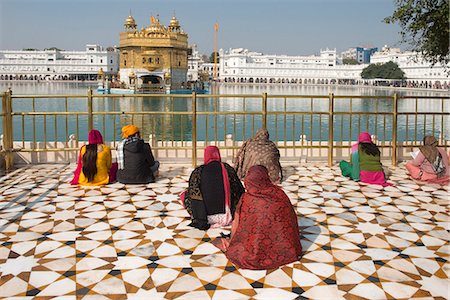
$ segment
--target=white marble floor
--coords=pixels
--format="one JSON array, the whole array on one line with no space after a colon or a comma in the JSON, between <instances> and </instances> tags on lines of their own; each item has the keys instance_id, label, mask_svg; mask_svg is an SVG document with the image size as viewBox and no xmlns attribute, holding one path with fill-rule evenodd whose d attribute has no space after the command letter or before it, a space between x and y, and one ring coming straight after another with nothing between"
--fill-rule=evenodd
<instances>
[{"instance_id":1,"label":"white marble floor","mask_svg":"<svg viewBox=\"0 0 450 300\"><path fill-rule=\"evenodd\" d=\"M323 165L308 165L285 168L286 180L282 185L298 214L304 255L299 261L274 270L262 271L248 271L236 267L209 241L228 229L211 229L205 232L188 227L188 214L179 203L178 194L186 188L191 168L182 165L162 166L158 182L147 185L130 185L116 184L94 188L73 187L68 184L74 169L73 165L39 165L20 169L0 179L0 298L45 298L60 297L66 299L158 299L341 299L367 298L372 299L444 299L449 297L449 187L425 185L409 180L403 167L395 168L390 179L394 186L386 187L361 185L342 177L337 167L330 168Z\"/></svg>"}]
</instances>

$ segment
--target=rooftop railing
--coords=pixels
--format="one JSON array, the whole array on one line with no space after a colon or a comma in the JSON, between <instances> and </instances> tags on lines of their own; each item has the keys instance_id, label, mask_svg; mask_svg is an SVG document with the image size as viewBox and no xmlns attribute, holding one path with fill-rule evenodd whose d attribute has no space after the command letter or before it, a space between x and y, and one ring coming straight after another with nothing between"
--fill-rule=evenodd
<instances>
[{"instance_id":1,"label":"rooftop railing","mask_svg":"<svg viewBox=\"0 0 450 300\"><path fill-rule=\"evenodd\" d=\"M217 145L234 154L245 140L253 136L260 127L267 128L273 141L278 145L282 156L300 156L303 150L322 152L331 166L337 157L347 153L361 131L367 131L374 135L377 143L385 157L390 159L393 165L397 165L399 149L417 147L425 135L435 135L444 147L448 148L450 137L450 97L411 96L376 96L354 95L350 96L336 95L270 95L266 93L255 95L201 95L194 93L186 95L146 94L114 95L96 95L90 89L86 95L15 95L10 91L3 93L1 114L3 139L2 152L5 157L6 169L12 169L14 162L14 153L31 153L65 151L77 151L90 129L98 128L114 148L119 139L121 126L132 123L141 128L141 136L149 137L153 149L162 155L173 151L176 157L190 157L194 166L198 163L198 151L208 145Z\"/></svg>"}]
</instances>

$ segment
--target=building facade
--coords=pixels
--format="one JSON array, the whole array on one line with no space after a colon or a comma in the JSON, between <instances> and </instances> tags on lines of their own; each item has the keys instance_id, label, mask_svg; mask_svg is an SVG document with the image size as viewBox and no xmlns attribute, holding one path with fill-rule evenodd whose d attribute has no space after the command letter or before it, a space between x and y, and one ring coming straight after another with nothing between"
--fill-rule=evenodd
<instances>
[{"instance_id":1,"label":"building facade","mask_svg":"<svg viewBox=\"0 0 450 300\"><path fill-rule=\"evenodd\" d=\"M353 47L341 53L341 57L343 58L352 59L356 60L358 63L363 64L367 64L371 63L370 59L373 54L378 51L378 48L357 47Z\"/></svg>"},{"instance_id":2,"label":"building facade","mask_svg":"<svg viewBox=\"0 0 450 300\"><path fill-rule=\"evenodd\" d=\"M270 83L330 83L340 79L361 79L360 75L362 68L358 65L337 65L336 49L321 50L319 55L303 56L271 55L267 55L256 52L252 52L246 49L238 48L225 52L221 49L219 52L220 56L220 61L219 65L220 71L220 81L227 82Z\"/></svg>"},{"instance_id":3,"label":"building facade","mask_svg":"<svg viewBox=\"0 0 450 300\"><path fill-rule=\"evenodd\" d=\"M171 79L172 85L179 85L187 81L188 61L188 36L181 28L179 22L174 15L170 21L170 23L167 27L161 24L158 17L151 17L151 25L138 30L134 18L130 15L124 22L125 31L120 33L120 80L126 84L130 84L130 74L138 80L137 84L163 84L163 80Z\"/></svg>"},{"instance_id":4,"label":"building facade","mask_svg":"<svg viewBox=\"0 0 450 300\"><path fill-rule=\"evenodd\" d=\"M335 50L321 50L320 55L304 56L267 55L239 48L227 51L219 50L220 60L219 66L220 74L219 78L221 82L258 83L287 83L330 84L337 83L346 84L377 85L379 80L362 80L361 75L362 70L369 64L346 65L341 64ZM410 51L402 53L399 49L392 49L384 47L382 51L373 53L371 57L371 63L383 63L391 61L396 62L405 73L407 80L400 84L395 82L396 86L434 88L445 88L450 85L450 79L444 68L440 65L433 66ZM200 69L205 68L211 71L214 64L203 64Z\"/></svg>"},{"instance_id":5,"label":"building facade","mask_svg":"<svg viewBox=\"0 0 450 300\"><path fill-rule=\"evenodd\" d=\"M413 52L403 52L398 48L391 48L387 46L384 46L381 51L374 54L371 59L371 63L386 63L390 61L397 63L398 65L405 73L407 80L420 82L425 81L432 84L450 84L450 80L449 75L441 64L437 64L433 66L418 54ZM450 63L446 68L450 71Z\"/></svg>"},{"instance_id":6,"label":"building facade","mask_svg":"<svg viewBox=\"0 0 450 300\"><path fill-rule=\"evenodd\" d=\"M199 74L200 68L200 67L203 63L202 57L198 51L197 45L194 44L190 46L188 54L188 64L187 77L187 81L196 81L200 80Z\"/></svg>"},{"instance_id":7,"label":"building facade","mask_svg":"<svg viewBox=\"0 0 450 300\"><path fill-rule=\"evenodd\" d=\"M86 45L85 51L67 51L55 49L49 50L0 50L0 80L96 80L100 69L107 75L116 75L119 69L119 53L115 48L109 47L106 49L98 45Z\"/></svg>"}]
</instances>

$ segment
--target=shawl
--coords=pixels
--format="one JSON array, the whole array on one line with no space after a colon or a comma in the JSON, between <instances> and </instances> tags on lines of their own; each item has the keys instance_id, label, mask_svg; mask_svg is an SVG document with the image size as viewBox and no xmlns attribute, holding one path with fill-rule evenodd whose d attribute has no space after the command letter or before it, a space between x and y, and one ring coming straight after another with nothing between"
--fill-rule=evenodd
<instances>
[{"instance_id":1,"label":"shawl","mask_svg":"<svg viewBox=\"0 0 450 300\"><path fill-rule=\"evenodd\" d=\"M272 183L266 168L260 165L249 168L244 183L247 189L237 206L235 218L232 228L231 239L225 250L226 257L241 268L258 270L278 268L282 265L297 261L302 251L300 240L297 216L288 198L282 189Z\"/></svg>"},{"instance_id":2,"label":"shawl","mask_svg":"<svg viewBox=\"0 0 450 300\"><path fill-rule=\"evenodd\" d=\"M372 142L370 134L366 132L361 132L358 138L358 142L352 145L351 150L352 148L352 152L357 152L359 148L359 143L370 143Z\"/></svg>"},{"instance_id":3,"label":"shawl","mask_svg":"<svg viewBox=\"0 0 450 300\"><path fill-rule=\"evenodd\" d=\"M438 142L434 136L426 136L424 139L424 145L419 148L421 152L430 163L439 178L445 176L447 170L446 169L445 162L444 164L443 159L447 159L448 158L443 158L437 147L438 143Z\"/></svg>"},{"instance_id":4,"label":"shawl","mask_svg":"<svg viewBox=\"0 0 450 300\"><path fill-rule=\"evenodd\" d=\"M253 139L249 139L243 144L233 162L239 178L244 179L249 168L255 165L261 165L266 167L269 173L270 179L274 182L281 181L283 176L282 173L282 169L279 161L280 157L279 151L274 143L270 141L267 129L261 127Z\"/></svg>"},{"instance_id":5,"label":"shawl","mask_svg":"<svg viewBox=\"0 0 450 300\"><path fill-rule=\"evenodd\" d=\"M214 227L228 226L232 223L231 200L230 181L226 167L221 161L220 150L214 146L209 146L205 148L204 157L204 164L196 169L191 175L184 205L188 206L187 199L189 199L189 209L192 212L193 222L189 225L203 230L208 229L210 224Z\"/></svg>"},{"instance_id":6,"label":"shawl","mask_svg":"<svg viewBox=\"0 0 450 300\"><path fill-rule=\"evenodd\" d=\"M123 170L124 168L124 146L129 143L134 142L140 139L139 137L131 137L123 140L117 144L116 154L117 158L118 168L119 170Z\"/></svg>"}]
</instances>

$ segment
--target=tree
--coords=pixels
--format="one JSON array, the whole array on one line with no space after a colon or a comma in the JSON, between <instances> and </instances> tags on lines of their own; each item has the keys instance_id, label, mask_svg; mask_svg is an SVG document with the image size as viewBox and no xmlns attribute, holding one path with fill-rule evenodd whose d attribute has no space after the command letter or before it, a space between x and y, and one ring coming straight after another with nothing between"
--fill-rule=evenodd
<instances>
[{"instance_id":1,"label":"tree","mask_svg":"<svg viewBox=\"0 0 450 300\"><path fill-rule=\"evenodd\" d=\"M361 77L365 79L406 79L404 72L402 71L396 63L391 61L383 64L371 64L367 67L363 69L361 73Z\"/></svg>"},{"instance_id":2,"label":"tree","mask_svg":"<svg viewBox=\"0 0 450 300\"><path fill-rule=\"evenodd\" d=\"M348 65L357 65L359 64L357 60L352 58L344 58L342 62L343 64Z\"/></svg>"},{"instance_id":3,"label":"tree","mask_svg":"<svg viewBox=\"0 0 450 300\"><path fill-rule=\"evenodd\" d=\"M449 37L449 0L395 0L396 5L396 9L392 15L383 19L387 23L398 23L401 28L400 33L402 37L402 42L410 44L413 50L421 54L425 59L429 61L434 65L439 62L445 67L450 62Z\"/></svg>"},{"instance_id":4,"label":"tree","mask_svg":"<svg viewBox=\"0 0 450 300\"><path fill-rule=\"evenodd\" d=\"M43 50L52 50L61 51L63 50L56 47L49 47L51 48L46 48Z\"/></svg>"},{"instance_id":5,"label":"tree","mask_svg":"<svg viewBox=\"0 0 450 300\"><path fill-rule=\"evenodd\" d=\"M217 53L217 63L219 63L219 53L217 52L212 52L209 58L209 62L212 63L214 63L214 53Z\"/></svg>"}]
</instances>

